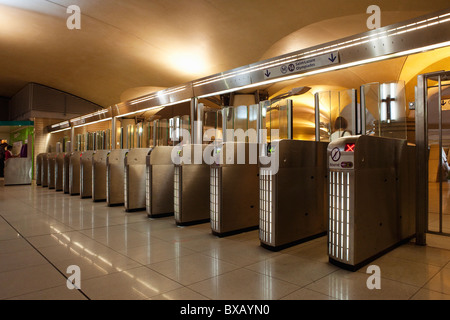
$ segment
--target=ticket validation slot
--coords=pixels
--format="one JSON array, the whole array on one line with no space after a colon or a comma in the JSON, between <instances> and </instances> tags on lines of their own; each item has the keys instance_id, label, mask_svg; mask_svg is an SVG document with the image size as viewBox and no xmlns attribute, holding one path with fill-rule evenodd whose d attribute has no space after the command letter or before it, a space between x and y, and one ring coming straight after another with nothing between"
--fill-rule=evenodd
<instances>
[{"instance_id":1,"label":"ticket validation slot","mask_svg":"<svg viewBox=\"0 0 450 320\"><path fill-rule=\"evenodd\" d=\"M260 213L260 241L262 247L275 251L309 240L316 237L326 235L327 227L326 183L327 165L327 143L321 142L284 139L269 145L269 154L261 158L261 163L266 163L260 165L259 183L260 201L259 207ZM275 160L278 159L278 165L274 165Z\"/></svg>"},{"instance_id":2,"label":"ticket validation slot","mask_svg":"<svg viewBox=\"0 0 450 320\"><path fill-rule=\"evenodd\" d=\"M107 190L106 188L107 204L109 206L117 206L124 205L124 164L125 154L130 150L124 149L115 149L110 152L107 161Z\"/></svg>"},{"instance_id":3,"label":"ticket validation slot","mask_svg":"<svg viewBox=\"0 0 450 320\"><path fill-rule=\"evenodd\" d=\"M355 271L366 264L413 237L415 233L415 147L407 145L406 140L363 135L340 138L328 145L328 217L329 221L328 240L328 253L330 262L343 268Z\"/></svg>"},{"instance_id":4,"label":"ticket validation slot","mask_svg":"<svg viewBox=\"0 0 450 320\"><path fill-rule=\"evenodd\" d=\"M93 154L92 161L92 198L94 202L106 201L106 191L107 181L106 177L107 167L107 160L108 156L111 151L107 150L98 150Z\"/></svg>"},{"instance_id":5,"label":"ticket validation slot","mask_svg":"<svg viewBox=\"0 0 450 320\"><path fill-rule=\"evenodd\" d=\"M76 195L80 195L80 168L81 158L82 152L78 151L74 152L72 152L70 156L69 167L69 194L73 196Z\"/></svg>"},{"instance_id":6,"label":"ticket validation slot","mask_svg":"<svg viewBox=\"0 0 450 320\"><path fill-rule=\"evenodd\" d=\"M213 234L221 237L250 230L257 229L259 225L258 203L259 199L258 185L259 179L257 156L258 145L256 143L236 142L227 142L216 146L214 153L216 158L216 163L211 165L210 170L210 210L211 228ZM239 163L239 156L243 156L245 159L244 163ZM250 157L252 153L255 158L253 163L250 162ZM241 154L245 151L245 156Z\"/></svg>"},{"instance_id":7,"label":"ticket validation slot","mask_svg":"<svg viewBox=\"0 0 450 320\"><path fill-rule=\"evenodd\" d=\"M94 151L83 151L81 155L80 164L80 198L92 198L92 160Z\"/></svg>"},{"instance_id":8,"label":"ticket validation slot","mask_svg":"<svg viewBox=\"0 0 450 320\"><path fill-rule=\"evenodd\" d=\"M174 211L174 165L171 156L173 148L172 146L157 146L151 150L150 154L146 158L146 209L149 217L157 217L173 215Z\"/></svg>"},{"instance_id":9,"label":"ticket validation slot","mask_svg":"<svg viewBox=\"0 0 450 320\"><path fill-rule=\"evenodd\" d=\"M124 162L124 204L126 212L144 210L146 209L146 159L152 148L137 148L129 150L125 155Z\"/></svg>"},{"instance_id":10,"label":"ticket validation slot","mask_svg":"<svg viewBox=\"0 0 450 320\"><path fill-rule=\"evenodd\" d=\"M49 153L47 157L47 159L48 165L47 163L48 172L47 174L48 180L47 184L49 189L55 189L55 176L56 158L57 154L55 153Z\"/></svg>"},{"instance_id":11,"label":"ticket validation slot","mask_svg":"<svg viewBox=\"0 0 450 320\"><path fill-rule=\"evenodd\" d=\"M59 153L56 155L55 166L55 191L63 191L63 182L64 164L64 158L66 154L64 153Z\"/></svg>"}]
</instances>

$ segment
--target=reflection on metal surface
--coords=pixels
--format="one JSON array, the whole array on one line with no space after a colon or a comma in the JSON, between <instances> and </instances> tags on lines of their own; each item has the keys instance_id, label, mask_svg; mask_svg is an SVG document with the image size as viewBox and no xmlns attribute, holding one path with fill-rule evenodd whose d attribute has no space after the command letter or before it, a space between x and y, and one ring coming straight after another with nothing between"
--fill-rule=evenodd
<instances>
[{"instance_id":1,"label":"reflection on metal surface","mask_svg":"<svg viewBox=\"0 0 450 320\"><path fill-rule=\"evenodd\" d=\"M5 161L4 174L4 186L19 185L27 185L31 184L32 177L31 169L32 171L32 166L31 158L10 158Z\"/></svg>"},{"instance_id":2,"label":"reflection on metal surface","mask_svg":"<svg viewBox=\"0 0 450 320\"><path fill-rule=\"evenodd\" d=\"M106 166L108 154L111 152L108 150L96 150L92 158L92 197L93 201L106 201L106 193L107 181L106 177L107 165Z\"/></svg>"},{"instance_id":3,"label":"reflection on metal surface","mask_svg":"<svg viewBox=\"0 0 450 320\"><path fill-rule=\"evenodd\" d=\"M126 211L146 210L146 190L145 186L146 182L146 159L152 148L138 148L129 150L125 155L124 162L124 205Z\"/></svg>"}]
</instances>

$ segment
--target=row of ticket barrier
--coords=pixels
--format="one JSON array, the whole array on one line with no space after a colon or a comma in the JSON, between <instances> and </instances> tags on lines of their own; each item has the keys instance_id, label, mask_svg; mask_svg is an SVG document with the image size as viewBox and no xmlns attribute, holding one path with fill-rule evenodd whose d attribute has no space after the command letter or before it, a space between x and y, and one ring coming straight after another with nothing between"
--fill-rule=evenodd
<instances>
[{"instance_id":1,"label":"row of ticket barrier","mask_svg":"<svg viewBox=\"0 0 450 320\"><path fill-rule=\"evenodd\" d=\"M253 146L259 151L258 146L247 143L228 142L215 146L212 155L217 158L213 163L197 162L174 164L172 146L163 146L125 150L121 149L63 153L38 154L36 184L95 201L106 201L108 206L124 206L126 211L146 210L149 217L173 215L177 225L188 225L209 221L213 235L224 236L258 228L261 245L267 249L278 250L319 236L328 235L328 253L330 262L347 269L356 270L376 257L415 235L415 221L414 190L415 184L414 147L408 146L405 140L383 138L371 136L349 136L331 143L293 140L282 140L272 143L269 150L255 164L248 160ZM186 145L175 154L181 157L190 154L190 158L194 159L195 145ZM241 146L247 152L244 164L236 164ZM203 155L209 145L197 145ZM276 158L277 164L275 172L273 164Z\"/></svg>"}]
</instances>

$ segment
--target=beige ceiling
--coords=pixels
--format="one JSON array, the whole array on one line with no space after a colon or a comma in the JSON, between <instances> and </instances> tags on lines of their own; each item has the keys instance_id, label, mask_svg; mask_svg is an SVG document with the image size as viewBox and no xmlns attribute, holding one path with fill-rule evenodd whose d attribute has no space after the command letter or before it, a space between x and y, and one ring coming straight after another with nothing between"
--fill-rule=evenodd
<instances>
[{"instance_id":1,"label":"beige ceiling","mask_svg":"<svg viewBox=\"0 0 450 320\"><path fill-rule=\"evenodd\" d=\"M448 7L448 0L419 1L413 0L388 1L356 0L337 1L325 0L308 1L288 0L80 0L0 0L0 96L11 97L28 82L40 83L81 97L106 107L143 94L176 85L321 43L366 31L367 7L375 3L380 6L382 26L412 18ZM70 15L65 9L72 4L79 5L81 12L81 30L68 30L65 22ZM400 71L396 66L392 68L393 77L398 77ZM386 71L381 73L386 79Z\"/></svg>"}]
</instances>

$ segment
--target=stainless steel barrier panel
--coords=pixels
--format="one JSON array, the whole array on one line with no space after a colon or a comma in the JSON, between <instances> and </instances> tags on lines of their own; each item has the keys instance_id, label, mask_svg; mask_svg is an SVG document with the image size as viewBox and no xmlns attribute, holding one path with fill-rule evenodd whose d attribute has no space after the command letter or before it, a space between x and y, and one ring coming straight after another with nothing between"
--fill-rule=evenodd
<instances>
[{"instance_id":1,"label":"stainless steel barrier panel","mask_svg":"<svg viewBox=\"0 0 450 320\"><path fill-rule=\"evenodd\" d=\"M107 189L106 187L107 205L110 206L115 206L124 205L124 162L125 154L130 150L124 149L115 149L110 152L107 161Z\"/></svg>"},{"instance_id":2,"label":"stainless steel barrier panel","mask_svg":"<svg viewBox=\"0 0 450 320\"><path fill-rule=\"evenodd\" d=\"M215 147L214 154L216 158L216 163L212 164L210 168L210 218L212 233L218 236L224 236L258 228L259 224L258 207L259 209L259 196L258 187L259 183L258 158L258 144L254 143L235 142L222 143Z\"/></svg>"},{"instance_id":3,"label":"stainless steel barrier panel","mask_svg":"<svg viewBox=\"0 0 450 320\"><path fill-rule=\"evenodd\" d=\"M72 195L80 195L80 160L82 152L78 151L76 152L72 152L70 156L69 167L69 194Z\"/></svg>"},{"instance_id":4,"label":"stainless steel barrier panel","mask_svg":"<svg viewBox=\"0 0 450 320\"><path fill-rule=\"evenodd\" d=\"M63 190L65 194L69 194L69 180L70 173L69 175L70 169L69 171L70 165L70 159L72 154L73 153L69 152L64 155L63 172Z\"/></svg>"},{"instance_id":5,"label":"stainless steel barrier panel","mask_svg":"<svg viewBox=\"0 0 450 320\"><path fill-rule=\"evenodd\" d=\"M44 154L38 154L36 157L36 185L41 186L42 184L42 175L41 170L42 172L43 158Z\"/></svg>"},{"instance_id":6,"label":"stainless steel barrier panel","mask_svg":"<svg viewBox=\"0 0 450 320\"><path fill-rule=\"evenodd\" d=\"M32 178L32 163L31 158L11 158L5 161L4 176L4 186L19 185L27 185L31 184Z\"/></svg>"},{"instance_id":7,"label":"stainless steel barrier panel","mask_svg":"<svg viewBox=\"0 0 450 320\"><path fill-rule=\"evenodd\" d=\"M48 173L47 178L48 176L48 188L51 189L55 189L55 176L56 158L57 154L55 153L51 153L47 155L48 166L47 164L48 169Z\"/></svg>"},{"instance_id":8,"label":"stainless steel barrier panel","mask_svg":"<svg viewBox=\"0 0 450 320\"><path fill-rule=\"evenodd\" d=\"M134 148L136 149L131 149L125 154L124 165L124 207L127 212L141 210L146 210L146 159L152 148Z\"/></svg>"},{"instance_id":9,"label":"stainless steel barrier panel","mask_svg":"<svg viewBox=\"0 0 450 320\"><path fill-rule=\"evenodd\" d=\"M351 136L338 139L328 145L328 166L329 170L328 181L328 253L330 262L341 267L354 271L415 235L415 194L414 190L415 182L415 147L407 146L406 140L385 138L372 136Z\"/></svg>"},{"instance_id":10,"label":"stainless steel barrier panel","mask_svg":"<svg viewBox=\"0 0 450 320\"><path fill-rule=\"evenodd\" d=\"M48 187L48 154L46 153L44 154L42 154L41 171L40 169L41 175L41 186L44 187Z\"/></svg>"},{"instance_id":11,"label":"stainless steel barrier panel","mask_svg":"<svg viewBox=\"0 0 450 320\"><path fill-rule=\"evenodd\" d=\"M174 211L174 164L172 161L171 155L173 148L172 146L157 146L151 150L150 154L147 156L146 167L146 209L149 217L158 217L162 216L173 215Z\"/></svg>"},{"instance_id":12,"label":"stainless steel barrier panel","mask_svg":"<svg viewBox=\"0 0 450 320\"><path fill-rule=\"evenodd\" d=\"M210 183L210 166L203 161L202 156L203 152L207 145L197 144L185 145L178 154L182 159L186 156L192 160L190 163L176 164L174 168L174 217L177 225L187 225L205 222L208 222L210 218L209 210L210 204L209 197ZM197 159L199 164L195 164L195 148L198 148L201 159Z\"/></svg>"},{"instance_id":13,"label":"stainless steel barrier panel","mask_svg":"<svg viewBox=\"0 0 450 320\"><path fill-rule=\"evenodd\" d=\"M270 153L266 156L262 157L259 172L259 226L260 232L259 237L262 246L271 250L278 250L310 239L317 236L326 235L327 229L327 205L326 201L327 165L327 149L328 143L322 142L291 140L281 140L270 145Z\"/></svg>"},{"instance_id":14,"label":"stainless steel barrier panel","mask_svg":"<svg viewBox=\"0 0 450 320\"><path fill-rule=\"evenodd\" d=\"M92 198L92 162L94 151L83 151L81 155L80 164L80 198Z\"/></svg>"},{"instance_id":15,"label":"stainless steel barrier panel","mask_svg":"<svg viewBox=\"0 0 450 320\"><path fill-rule=\"evenodd\" d=\"M64 164L64 160L66 153L58 153L56 157L55 168L55 191L63 191L63 184Z\"/></svg>"},{"instance_id":16,"label":"stainless steel barrier panel","mask_svg":"<svg viewBox=\"0 0 450 320\"><path fill-rule=\"evenodd\" d=\"M106 184L107 186L106 171L107 171L106 166L107 159L110 152L109 150L97 150L94 154L92 160L92 195L93 201L106 201Z\"/></svg>"}]
</instances>

